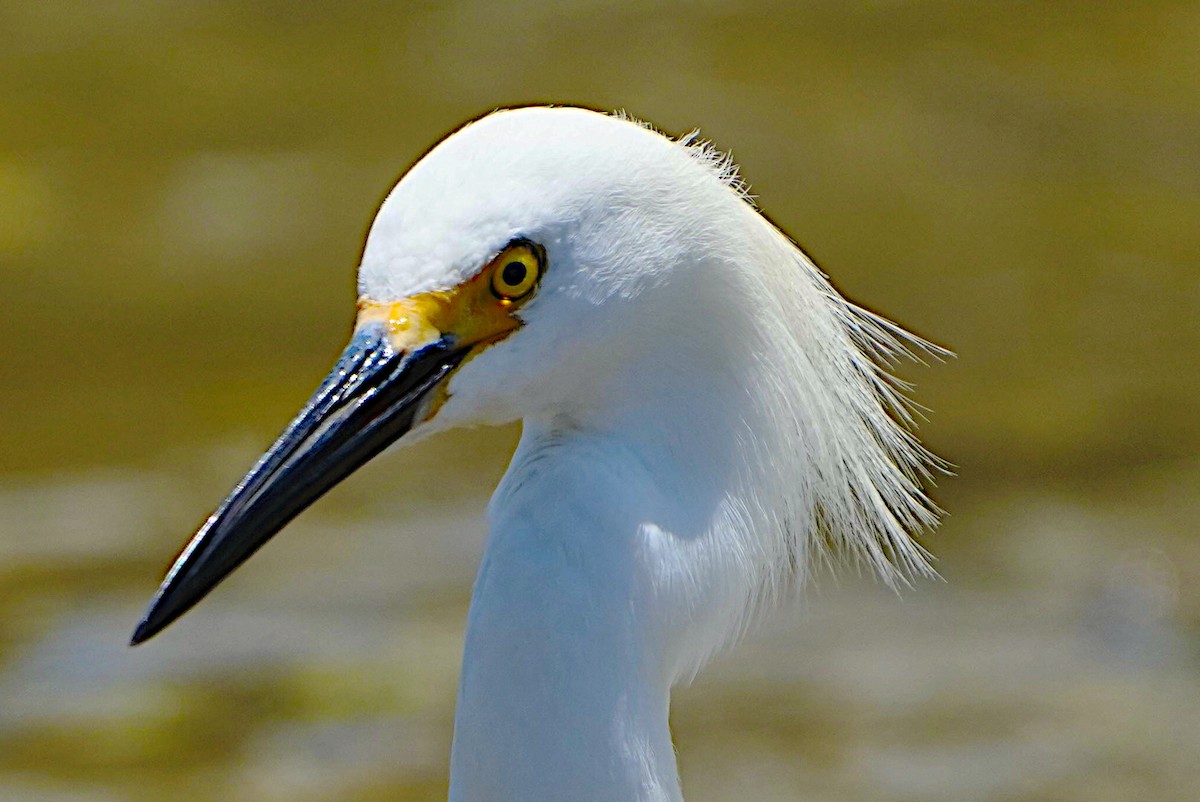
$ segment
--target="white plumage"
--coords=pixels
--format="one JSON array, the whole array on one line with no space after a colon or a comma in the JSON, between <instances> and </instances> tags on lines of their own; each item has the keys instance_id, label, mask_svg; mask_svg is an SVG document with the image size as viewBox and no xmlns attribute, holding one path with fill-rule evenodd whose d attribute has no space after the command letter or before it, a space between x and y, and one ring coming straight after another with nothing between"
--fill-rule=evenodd
<instances>
[{"instance_id":1,"label":"white plumage","mask_svg":"<svg viewBox=\"0 0 1200 802\"><path fill-rule=\"evenodd\" d=\"M759 615L791 597L815 564L837 555L867 565L889 583L931 570L910 534L937 521L921 485L936 462L909 433L910 410L885 366L899 357L942 351L842 298L807 257L753 207L730 160L690 137L677 142L627 119L574 108L531 108L495 113L449 136L406 174L386 199L368 235L359 275L360 309L356 334L336 368L300 415L200 530L170 572L134 639L142 642L179 616L319 495L400 436L417 437L448 427L522 421L521 442L489 506L490 529L471 603L452 751L450 798L456 802L678 800L681 794L668 723L670 692L746 631Z\"/></svg>"},{"instance_id":2,"label":"white plumage","mask_svg":"<svg viewBox=\"0 0 1200 802\"><path fill-rule=\"evenodd\" d=\"M450 381L450 399L426 429L522 419L522 441L489 507L491 529L471 608L453 755L452 799L676 799L680 796L667 724L668 691L741 634L759 611L787 597L828 549L864 563L889 582L930 568L909 533L937 520L919 484L932 460L906 429L910 413L883 365L897 357L940 350L841 298L807 257L751 205L729 160L693 140L677 142L627 120L573 108L532 108L495 113L453 134L416 165L387 198L370 232L360 274L360 291L371 298L397 298L458 285L514 236L545 243L551 261L538 295L522 313L525 328L464 366Z\"/></svg>"}]
</instances>

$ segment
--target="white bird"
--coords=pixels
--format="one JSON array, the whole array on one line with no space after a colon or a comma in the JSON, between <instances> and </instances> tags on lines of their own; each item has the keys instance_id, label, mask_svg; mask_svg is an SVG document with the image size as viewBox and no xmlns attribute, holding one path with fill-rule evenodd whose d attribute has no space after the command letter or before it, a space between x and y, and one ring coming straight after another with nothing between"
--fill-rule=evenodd
<instances>
[{"instance_id":1,"label":"white bird","mask_svg":"<svg viewBox=\"0 0 1200 802\"><path fill-rule=\"evenodd\" d=\"M489 531L471 602L455 720L449 797L457 802L517 800L680 800L682 795L668 722L670 692L743 634L761 614L791 597L815 564L832 554L848 555L892 582L931 571L912 535L938 519L921 486L938 462L913 438L910 408L887 368L897 357L940 350L841 297L797 246L754 208L730 160L691 136L675 141L635 121L582 109L534 107L496 112L449 136L404 175L384 202L368 234L360 269L357 323L351 344L307 406L193 538L170 570L133 640L140 643L173 621L322 493L403 435L406 440L456 426L522 421L520 444L488 507Z\"/></svg>"}]
</instances>

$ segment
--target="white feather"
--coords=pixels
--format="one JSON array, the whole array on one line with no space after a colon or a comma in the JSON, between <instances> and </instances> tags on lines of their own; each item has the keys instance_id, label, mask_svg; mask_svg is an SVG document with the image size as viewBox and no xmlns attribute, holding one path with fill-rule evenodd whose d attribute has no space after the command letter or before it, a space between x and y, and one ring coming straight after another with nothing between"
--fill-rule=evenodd
<instances>
[{"instance_id":1,"label":"white feather","mask_svg":"<svg viewBox=\"0 0 1200 802\"><path fill-rule=\"evenodd\" d=\"M693 676L711 656L734 642L763 612L791 597L816 565L840 556L869 567L891 585L932 571L913 534L936 523L938 514L921 487L938 463L911 435L912 409L887 367L898 359L946 352L842 298L808 257L756 210L732 160L691 134L676 142L635 121L572 108L534 108L496 113L453 134L412 169L387 198L370 232L359 277L362 292L384 301L464 281L515 235L544 243L550 266L519 332L467 363L450 383L450 399L427 429L522 419L522 442L490 506L491 533L472 604L452 766L452 798L678 799L679 793L666 718L670 686Z\"/></svg>"}]
</instances>

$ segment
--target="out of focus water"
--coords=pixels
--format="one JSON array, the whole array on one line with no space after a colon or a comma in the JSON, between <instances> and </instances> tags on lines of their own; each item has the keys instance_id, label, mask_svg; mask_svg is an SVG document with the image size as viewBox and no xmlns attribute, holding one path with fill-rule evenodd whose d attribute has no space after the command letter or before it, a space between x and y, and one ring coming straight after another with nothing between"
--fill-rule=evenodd
<instances>
[{"instance_id":1,"label":"out of focus water","mask_svg":"<svg viewBox=\"0 0 1200 802\"><path fill-rule=\"evenodd\" d=\"M548 100L626 109L676 133L697 127L735 154L766 211L805 245L848 294L958 351L956 362L907 372L932 412L925 439L960 467L935 493L952 515L927 541L945 578L897 597L861 579L823 580L802 609L777 621L677 694L673 719L688 800L1194 800L1200 783L1200 473L1196 354L1200 348L1200 7L1193 3L657 3L238 4L129 1L103 4L0 3L0 432L0 800L443 799L464 612L481 541L483 504L516 438L513 430L462 432L380 459L303 516L204 604L149 645L130 651L125 640L172 554L324 375L348 334L360 238L378 201L402 169L454 125L498 105Z\"/></svg>"}]
</instances>

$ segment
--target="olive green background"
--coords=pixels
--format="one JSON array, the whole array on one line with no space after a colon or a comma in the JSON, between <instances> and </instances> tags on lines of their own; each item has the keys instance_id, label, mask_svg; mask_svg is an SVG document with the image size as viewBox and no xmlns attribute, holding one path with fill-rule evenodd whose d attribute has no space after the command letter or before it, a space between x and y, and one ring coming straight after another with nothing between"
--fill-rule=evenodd
<instances>
[{"instance_id":1,"label":"olive green background","mask_svg":"<svg viewBox=\"0 0 1200 802\"><path fill-rule=\"evenodd\" d=\"M249 3L129 1L0 3L0 800L294 800L443 799L465 601L482 539L482 508L515 440L516 429L460 432L381 458L318 504L185 620L137 651L123 645L172 554L316 386L346 340L354 307L354 271L366 225L395 178L447 131L496 107L546 101L624 110L674 134L696 129L734 154L766 213L805 246L848 296L957 351L957 360L903 371L931 413L921 435L959 468L933 492L951 516L926 540L946 581L922 583L899 598L864 580L824 578L805 603L677 692L673 717L688 800L1185 800L1200 786L1200 609L1198 351L1200 332L1200 4L1148 2L791 2Z\"/></svg>"}]
</instances>

